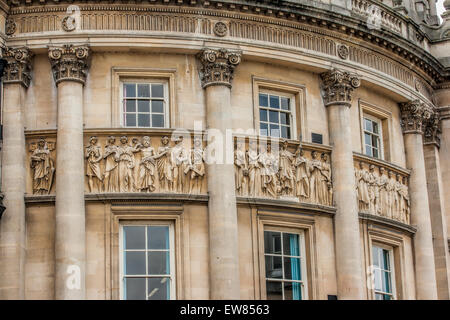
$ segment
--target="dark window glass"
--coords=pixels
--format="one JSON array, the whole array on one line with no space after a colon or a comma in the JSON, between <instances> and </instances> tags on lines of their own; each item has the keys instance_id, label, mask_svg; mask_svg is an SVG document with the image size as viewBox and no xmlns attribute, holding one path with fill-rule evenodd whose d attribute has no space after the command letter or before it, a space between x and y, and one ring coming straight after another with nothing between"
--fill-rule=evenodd
<instances>
[{"instance_id":1,"label":"dark window glass","mask_svg":"<svg viewBox=\"0 0 450 320\"><path fill-rule=\"evenodd\" d=\"M262 107L268 107L268 95L266 94L259 94L259 105Z\"/></svg>"}]
</instances>

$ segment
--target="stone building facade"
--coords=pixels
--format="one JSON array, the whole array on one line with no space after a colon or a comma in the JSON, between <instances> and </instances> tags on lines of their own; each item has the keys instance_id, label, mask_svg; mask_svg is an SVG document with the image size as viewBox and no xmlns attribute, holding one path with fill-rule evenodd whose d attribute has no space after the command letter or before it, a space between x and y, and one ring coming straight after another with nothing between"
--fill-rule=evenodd
<instances>
[{"instance_id":1,"label":"stone building facade","mask_svg":"<svg viewBox=\"0 0 450 320\"><path fill-rule=\"evenodd\" d=\"M434 0L239 1L221 0L79 1L0 0L2 102L1 190L5 209L0 220L0 299L336 299L449 299L450 295L450 1L440 23Z\"/></svg>"}]
</instances>

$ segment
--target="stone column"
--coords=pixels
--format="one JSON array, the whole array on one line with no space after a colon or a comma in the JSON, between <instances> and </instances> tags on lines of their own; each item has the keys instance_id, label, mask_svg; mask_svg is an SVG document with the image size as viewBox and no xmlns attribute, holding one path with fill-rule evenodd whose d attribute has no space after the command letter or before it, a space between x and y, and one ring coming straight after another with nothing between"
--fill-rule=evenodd
<instances>
[{"instance_id":1,"label":"stone column","mask_svg":"<svg viewBox=\"0 0 450 320\"><path fill-rule=\"evenodd\" d=\"M448 161L439 154L440 144L441 123L439 114L436 110L428 121L424 121L424 150L427 184L433 241L436 275L438 299L445 300L450 299L450 262L448 242L448 236L446 216L446 208L444 195L446 190L443 181L442 172L441 168L448 165Z\"/></svg>"},{"instance_id":2,"label":"stone column","mask_svg":"<svg viewBox=\"0 0 450 320\"><path fill-rule=\"evenodd\" d=\"M78 46L66 45L62 47L49 48L49 55L55 82L58 89L57 149L56 170L56 198L55 203L56 211L55 252L56 265L55 288L55 299L85 299L85 258L86 254L85 239L85 217L84 184L83 139L83 87L85 82L88 65L87 61L90 51L87 46Z\"/></svg>"},{"instance_id":3,"label":"stone column","mask_svg":"<svg viewBox=\"0 0 450 320\"><path fill-rule=\"evenodd\" d=\"M432 230L427 185L427 180L423 147L423 124L424 120L428 121L433 114L433 110L417 100L400 104L401 118L401 124L404 136L407 168L411 170L409 186L409 190L411 202L411 223L419 228L414 238L415 263L416 281L416 295L417 299L437 299L437 292Z\"/></svg>"},{"instance_id":4,"label":"stone column","mask_svg":"<svg viewBox=\"0 0 450 320\"><path fill-rule=\"evenodd\" d=\"M2 186L4 194L4 204L7 208L0 221L0 299L25 299L25 248L26 244L25 223L25 207L24 198L26 186L26 150L24 130L24 105L26 92L31 80L31 65L32 53L26 48L7 48L4 53L4 58L6 62L4 78L3 133L2 166Z\"/></svg>"},{"instance_id":5,"label":"stone column","mask_svg":"<svg viewBox=\"0 0 450 320\"><path fill-rule=\"evenodd\" d=\"M225 162L221 159L216 159L220 161L212 162L207 160L209 207L210 283L210 299L240 299L240 285L238 252L238 231L234 173L234 164ZM230 101L231 91L231 83L235 67L240 63L240 52L222 49L204 49L198 56L201 63L200 75L206 98L206 124L208 130L215 129L225 137L226 129L232 129L232 114Z\"/></svg>"},{"instance_id":6,"label":"stone column","mask_svg":"<svg viewBox=\"0 0 450 320\"><path fill-rule=\"evenodd\" d=\"M337 210L335 217L335 240L338 295L338 299L364 299L363 287L364 281L363 276L361 254L361 246L357 200L355 189L355 175L352 148L350 110L353 90L360 86L360 81L357 75L334 69L321 75L323 83L324 100L328 115L330 143L333 148L331 159L333 178L334 199Z\"/></svg>"}]
</instances>

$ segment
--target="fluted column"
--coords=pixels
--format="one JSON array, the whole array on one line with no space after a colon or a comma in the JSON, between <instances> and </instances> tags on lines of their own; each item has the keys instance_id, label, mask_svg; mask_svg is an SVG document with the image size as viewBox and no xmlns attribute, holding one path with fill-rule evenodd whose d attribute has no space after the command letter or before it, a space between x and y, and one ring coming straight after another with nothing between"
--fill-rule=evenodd
<instances>
[{"instance_id":1,"label":"fluted column","mask_svg":"<svg viewBox=\"0 0 450 320\"><path fill-rule=\"evenodd\" d=\"M87 60L90 52L88 46L67 46L50 48L49 55L55 82L58 89L57 148L56 171L56 198L55 203L56 211L55 250L56 269L55 284L55 299L85 299L85 260L86 256L85 235L84 171L83 154L83 89L88 68Z\"/></svg>"},{"instance_id":2,"label":"fluted column","mask_svg":"<svg viewBox=\"0 0 450 320\"><path fill-rule=\"evenodd\" d=\"M207 161L209 205L210 284L210 299L240 299L240 279L239 275L237 213L235 191L234 164L224 162L224 159L216 159L220 161ZM235 67L240 63L240 52L222 49L205 49L199 55L201 66L200 75L206 98L206 119L207 129L215 129L225 137L226 129L232 129L232 114L230 101L231 91L231 83Z\"/></svg>"},{"instance_id":3,"label":"fluted column","mask_svg":"<svg viewBox=\"0 0 450 320\"><path fill-rule=\"evenodd\" d=\"M2 190L4 194L4 203L6 209L0 221L0 299L25 299L25 247L26 243L25 224L25 206L24 199L26 179L26 151L24 129L24 105L26 92L31 80L31 65L32 53L26 48L7 48L4 53L6 63L3 81L4 85L3 126L2 171Z\"/></svg>"},{"instance_id":4,"label":"fluted column","mask_svg":"<svg viewBox=\"0 0 450 320\"><path fill-rule=\"evenodd\" d=\"M324 101L327 109L330 143L333 148L331 161L333 176L333 186L335 203L337 210L335 217L335 237L338 299L363 299L363 277L361 257L361 247L357 201L355 190L355 178L352 147L350 111L353 90L360 86L360 81L357 75L334 69L321 75L323 83Z\"/></svg>"},{"instance_id":5,"label":"fluted column","mask_svg":"<svg viewBox=\"0 0 450 320\"><path fill-rule=\"evenodd\" d=\"M424 153L428 195L433 239L434 254L436 270L437 291L438 299L447 300L450 298L450 272L447 231L447 227L444 194L444 187L441 174L441 167L442 165L439 153L440 145L440 137L441 125L439 113L435 111L430 118L424 122Z\"/></svg>"},{"instance_id":6,"label":"fluted column","mask_svg":"<svg viewBox=\"0 0 450 320\"><path fill-rule=\"evenodd\" d=\"M416 280L416 291L417 299L437 299L437 293L433 241L428 194L427 183L423 146L423 122L427 121L431 118L433 111L418 100L400 104L401 116L401 124L404 136L404 140L406 155L406 162L407 168L411 170L409 189L411 204L411 223L417 226L418 230L414 238L415 264Z\"/></svg>"}]
</instances>

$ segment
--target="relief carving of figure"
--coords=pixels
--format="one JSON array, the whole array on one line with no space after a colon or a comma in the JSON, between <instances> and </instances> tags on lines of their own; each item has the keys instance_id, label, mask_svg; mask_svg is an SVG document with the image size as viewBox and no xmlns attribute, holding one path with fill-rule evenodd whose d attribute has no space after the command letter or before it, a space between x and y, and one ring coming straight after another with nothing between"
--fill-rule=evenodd
<instances>
[{"instance_id":1,"label":"relief carving of figure","mask_svg":"<svg viewBox=\"0 0 450 320\"><path fill-rule=\"evenodd\" d=\"M359 162L359 169L355 169L356 187L359 209L360 212L369 212L370 202L369 186L370 180L369 173L365 170L363 166L363 162Z\"/></svg>"},{"instance_id":2,"label":"relief carving of figure","mask_svg":"<svg viewBox=\"0 0 450 320\"><path fill-rule=\"evenodd\" d=\"M281 187L281 192L285 195L292 196L294 191L294 170L293 172L294 155L287 149L288 145L288 141L284 141L281 146L281 149L279 155L279 176Z\"/></svg>"},{"instance_id":3,"label":"relief carving of figure","mask_svg":"<svg viewBox=\"0 0 450 320\"><path fill-rule=\"evenodd\" d=\"M195 193L199 194L201 191L204 178L205 174L205 170L204 159L205 155L204 150L202 146L202 141L200 137L194 137L194 146L190 153L189 162L188 173L190 170L190 180L189 193Z\"/></svg>"},{"instance_id":4,"label":"relief carving of figure","mask_svg":"<svg viewBox=\"0 0 450 320\"><path fill-rule=\"evenodd\" d=\"M389 203L389 193L387 187L388 181L389 181L388 177L384 174L385 170L382 166L379 170L380 172L380 176L378 180L378 184L380 196L379 207L379 214L384 217L388 217Z\"/></svg>"},{"instance_id":5,"label":"relief carving of figure","mask_svg":"<svg viewBox=\"0 0 450 320\"><path fill-rule=\"evenodd\" d=\"M401 216L402 220L401 221L408 224L410 223L410 201L408 188L407 181L407 177L403 177L403 183L401 187L399 191L400 198Z\"/></svg>"},{"instance_id":6,"label":"relief carving of figure","mask_svg":"<svg viewBox=\"0 0 450 320\"><path fill-rule=\"evenodd\" d=\"M328 162L328 155L324 153L323 152L321 156L322 160L321 167L320 173L321 171L321 176L319 192L319 202L322 204L330 206L332 205L332 190L331 171L331 167L329 163Z\"/></svg>"},{"instance_id":7,"label":"relief carving of figure","mask_svg":"<svg viewBox=\"0 0 450 320\"><path fill-rule=\"evenodd\" d=\"M54 161L51 156L49 147L47 143L43 138L38 141L37 147L33 150L32 148L31 163L31 167L33 170L33 193L42 195L49 194L53 183L54 173L55 172Z\"/></svg>"},{"instance_id":8,"label":"relief carving of figure","mask_svg":"<svg viewBox=\"0 0 450 320\"><path fill-rule=\"evenodd\" d=\"M395 179L392 171L388 171L388 180L386 184L386 189L388 193L388 204L387 217L391 219L395 219L395 215L396 197L396 181Z\"/></svg>"},{"instance_id":9,"label":"relief carving of figure","mask_svg":"<svg viewBox=\"0 0 450 320\"><path fill-rule=\"evenodd\" d=\"M137 186L136 186L139 191L144 191L151 192L155 191L155 184L156 162L156 158L155 149L151 145L151 140L149 136L144 136L142 139L142 146L140 149L142 156L139 166Z\"/></svg>"},{"instance_id":10,"label":"relief carving of figure","mask_svg":"<svg viewBox=\"0 0 450 320\"><path fill-rule=\"evenodd\" d=\"M125 135L120 138L121 145L118 146L118 162L119 184L119 188L120 192L132 192L134 188L134 179L133 170L135 166L135 159L134 154L140 150L141 145L136 141L138 140L133 139L133 145L128 145L128 139Z\"/></svg>"},{"instance_id":11,"label":"relief carving of figure","mask_svg":"<svg viewBox=\"0 0 450 320\"><path fill-rule=\"evenodd\" d=\"M295 158L294 162L295 170L296 192L296 196L303 202L309 201L310 193L309 172L310 174L309 165L309 161L304 157L304 153L303 149L299 146L295 154Z\"/></svg>"},{"instance_id":12,"label":"relief carving of figure","mask_svg":"<svg viewBox=\"0 0 450 320\"><path fill-rule=\"evenodd\" d=\"M368 181L369 204L369 213L373 214L377 214L378 212L379 200L379 193L378 178L374 172L375 168L376 167L372 164L369 166Z\"/></svg>"},{"instance_id":13,"label":"relief carving of figure","mask_svg":"<svg viewBox=\"0 0 450 320\"><path fill-rule=\"evenodd\" d=\"M172 149L171 157L171 161L173 170L173 187L172 192L186 192L185 188L187 184L187 176L186 174L189 170L189 156L186 151L183 145L183 138L182 136L175 142L175 146Z\"/></svg>"},{"instance_id":14,"label":"relief carving of figure","mask_svg":"<svg viewBox=\"0 0 450 320\"><path fill-rule=\"evenodd\" d=\"M250 195L253 196L258 197L262 196L262 183L261 179L262 173L262 169L260 165L260 159L259 161L260 156L258 153L256 140L249 140L249 150L247 151L248 163L249 184L250 188Z\"/></svg>"},{"instance_id":15,"label":"relief carving of figure","mask_svg":"<svg viewBox=\"0 0 450 320\"><path fill-rule=\"evenodd\" d=\"M246 196L248 192L248 170L247 157L244 147L244 143L238 139L234 157L235 171L235 180L237 193L242 196Z\"/></svg>"},{"instance_id":16,"label":"relief carving of figure","mask_svg":"<svg viewBox=\"0 0 450 320\"><path fill-rule=\"evenodd\" d=\"M96 136L92 136L89 140L89 146L86 147L85 154L85 158L87 159L86 170L86 174L88 177L88 183L90 192L101 192L103 180L103 176L101 172L100 161L103 159L101 151L101 147L97 145L98 140Z\"/></svg>"},{"instance_id":17,"label":"relief carving of figure","mask_svg":"<svg viewBox=\"0 0 450 320\"><path fill-rule=\"evenodd\" d=\"M115 143L116 139L112 136L107 137L107 144L105 148L105 152L102 158L106 159L104 178L103 177L104 185L104 192L115 192L119 191L119 177L118 170L119 154L118 147Z\"/></svg>"},{"instance_id":18,"label":"relief carving of figure","mask_svg":"<svg viewBox=\"0 0 450 320\"><path fill-rule=\"evenodd\" d=\"M169 145L169 139L166 135L160 139L162 144L158 149L157 162L158 173L160 182L160 192L169 192L173 190L173 184L174 178L173 178L172 155L172 149Z\"/></svg>"},{"instance_id":19,"label":"relief carving of figure","mask_svg":"<svg viewBox=\"0 0 450 320\"><path fill-rule=\"evenodd\" d=\"M312 203L320 203L320 192L322 177L321 168L322 170L322 163L317 157L318 155L316 151L312 151L311 154L312 159L311 159L309 168L310 174L310 198Z\"/></svg>"},{"instance_id":20,"label":"relief carving of figure","mask_svg":"<svg viewBox=\"0 0 450 320\"><path fill-rule=\"evenodd\" d=\"M277 197L279 190L277 175L279 167L278 161L278 157L271 152L271 146L268 144L266 148L264 144L260 146L259 161L263 169L262 172L262 190L266 196Z\"/></svg>"}]
</instances>

